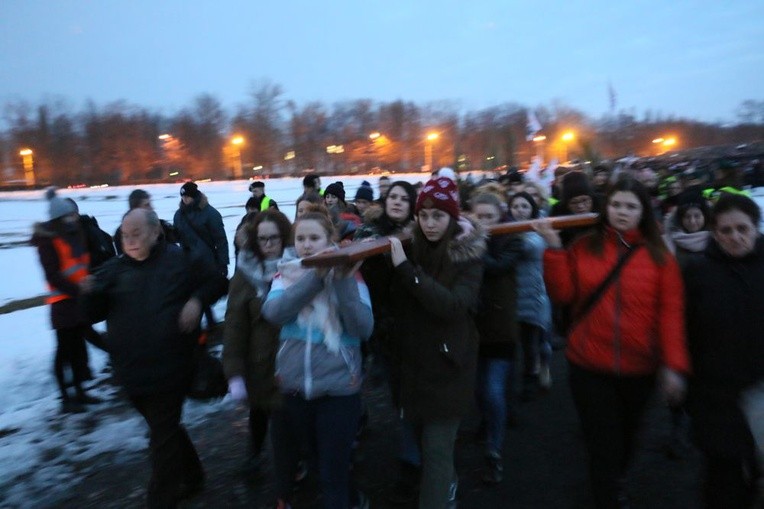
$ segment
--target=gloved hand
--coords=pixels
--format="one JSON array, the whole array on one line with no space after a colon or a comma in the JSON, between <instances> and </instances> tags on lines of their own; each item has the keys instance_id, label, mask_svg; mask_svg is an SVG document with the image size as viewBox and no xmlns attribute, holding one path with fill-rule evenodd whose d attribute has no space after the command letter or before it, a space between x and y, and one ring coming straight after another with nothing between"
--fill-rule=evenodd
<instances>
[{"instance_id":1,"label":"gloved hand","mask_svg":"<svg viewBox=\"0 0 764 509\"><path fill-rule=\"evenodd\" d=\"M228 380L229 393L230 393L233 400L239 402L247 401L248 395L245 383L241 376L235 376Z\"/></svg>"}]
</instances>

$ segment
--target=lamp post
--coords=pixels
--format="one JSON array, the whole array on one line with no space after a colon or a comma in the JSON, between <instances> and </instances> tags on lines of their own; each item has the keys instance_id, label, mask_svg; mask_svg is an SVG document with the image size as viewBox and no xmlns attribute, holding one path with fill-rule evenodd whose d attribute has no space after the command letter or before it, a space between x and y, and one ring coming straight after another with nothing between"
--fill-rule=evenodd
<instances>
[{"instance_id":1,"label":"lamp post","mask_svg":"<svg viewBox=\"0 0 764 509\"><path fill-rule=\"evenodd\" d=\"M233 161L234 163L233 168L234 178L242 178L243 174L241 154L241 146L244 142L244 138L241 136L236 136L231 139L231 143L233 148Z\"/></svg>"},{"instance_id":2,"label":"lamp post","mask_svg":"<svg viewBox=\"0 0 764 509\"><path fill-rule=\"evenodd\" d=\"M22 162L26 183L30 187L35 185L35 179L33 163L33 152L30 148L21 149L19 153L22 157Z\"/></svg>"},{"instance_id":3,"label":"lamp post","mask_svg":"<svg viewBox=\"0 0 764 509\"><path fill-rule=\"evenodd\" d=\"M677 144L677 139L674 137L668 137L664 138L660 137L652 140L652 143L656 145L657 149L657 155L664 153L672 147Z\"/></svg>"},{"instance_id":4,"label":"lamp post","mask_svg":"<svg viewBox=\"0 0 764 509\"><path fill-rule=\"evenodd\" d=\"M575 139L575 133L572 131L567 131L562 135L561 139L563 143L564 151L564 157L563 161L567 163L569 156L569 143Z\"/></svg>"},{"instance_id":5,"label":"lamp post","mask_svg":"<svg viewBox=\"0 0 764 509\"><path fill-rule=\"evenodd\" d=\"M431 172L432 165L433 149L433 144L438 138L440 134L433 132L428 134L426 138L425 149L425 166L423 169L424 172Z\"/></svg>"}]
</instances>

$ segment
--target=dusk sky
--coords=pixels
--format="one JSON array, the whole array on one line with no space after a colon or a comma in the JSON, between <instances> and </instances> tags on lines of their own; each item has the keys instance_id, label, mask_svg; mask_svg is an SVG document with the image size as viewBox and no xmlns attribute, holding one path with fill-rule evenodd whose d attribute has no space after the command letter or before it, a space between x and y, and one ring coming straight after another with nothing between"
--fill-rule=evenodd
<instances>
[{"instance_id":1,"label":"dusk sky","mask_svg":"<svg viewBox=\"0 0 764 509\"><path fill-rule=\"evenodd\" d=\"M764 100L764 1L604 1L524 2L508 0L442 1L271 1L48 0L1 0L0 5L0 102L21 99L33 104L62 97L77 111L90 98L100 105L119 99L171 115L201 93L212 93L230 110L247 100L252 84L266 79L283 87L284 97L301 104L315 99L326 103L361 98L383 101L402 99L421 103L448 99L467 111L512 101L528 106L549 105L556 99L596 117L609 111L609 83L615 92L617 108L641 114L646 110L709 121L734 121L736 108L745 99Z\"/></svg>"}]
</instances>

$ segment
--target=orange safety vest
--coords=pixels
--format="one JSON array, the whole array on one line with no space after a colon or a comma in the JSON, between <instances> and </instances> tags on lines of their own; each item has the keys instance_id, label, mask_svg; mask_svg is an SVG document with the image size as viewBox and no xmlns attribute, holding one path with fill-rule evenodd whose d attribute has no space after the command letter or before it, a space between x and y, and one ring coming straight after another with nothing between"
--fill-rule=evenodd
<instances>
[{"instance_id":1,"label":"orange safety vest","mask_svg":"<svg viewBox=\"0 0 764 509\"><path fill-rule=\"evenodd\" d=\"M60 268L59 270L66 279L76 284L89 275L88 267L90 262L90 255L86 250L78 257L73 256L71 246L59 236L51 240L58 256ZM50 304L72 298L72 296L66 294L55 288L48 282L48 286L49 292L46 298L46 303Z\"/></svg>"}]
</instances>

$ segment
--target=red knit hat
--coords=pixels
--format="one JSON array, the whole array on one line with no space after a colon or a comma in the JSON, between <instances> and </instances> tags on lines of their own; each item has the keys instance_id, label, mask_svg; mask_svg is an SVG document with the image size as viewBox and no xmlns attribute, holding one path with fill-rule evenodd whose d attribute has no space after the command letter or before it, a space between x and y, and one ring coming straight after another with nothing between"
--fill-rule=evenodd
<instances>
[{"instance_id":1,"label":"red knit hat","mask_svg":"<svg viewBox=\"0 0 764 509\"><path fill-rule=\"evenodd\" d=\"M416 202L415 209L416 214L423 208L435 208L445 212L455 219L458 219L460 214L459 195L457 186L451 179L444 177L438 177L427 182L421 190Z\"/></svg>"}]
</instances>

